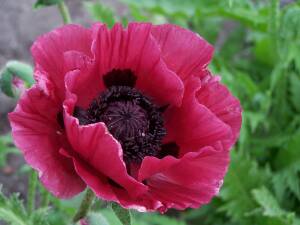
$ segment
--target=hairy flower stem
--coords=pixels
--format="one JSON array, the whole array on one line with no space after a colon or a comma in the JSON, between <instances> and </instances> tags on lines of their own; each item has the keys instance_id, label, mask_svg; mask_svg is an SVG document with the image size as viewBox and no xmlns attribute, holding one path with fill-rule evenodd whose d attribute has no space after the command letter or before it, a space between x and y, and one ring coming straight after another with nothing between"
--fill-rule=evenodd
<instances>
[{"instance_id":1,"label":"hairy flower stem","mask_svg":"<svg viewBox=\"0 0 300 225\"><path fill-rule=\"evenodd\" d=\"M93 200L95 196L93 192L89 189L88 189L84 197L78 210L74 216L73 218L73 222L75 223L86 216L89 210L90 209L93 202Z\"/></svg>"},{"instance_id":2,"label":"hairy flower stem","mask_svg":"<svg viewBox=\"0 0 300 225\"><path fill-rule=\"evenodd\" d=\"M37 183L37 177L35 171L32 170L29 175L28 190L27 200L28 206L27 204L28 209L28 213L31 214L33 211L35 207L35 198Z\"/></svg>"},{"instance_id":3,"label":"hairy flower stem","mask_svg":"<svg viewBox=\"0 0 300 225\"><path fill-rule=\"evenodd\" d=\"M68 24L72 22L71 19L71 18L67 5L63 2L65 1L60 1L58 4L58 8L62 17L64 24Z\"/></svg>"}]
</instances>

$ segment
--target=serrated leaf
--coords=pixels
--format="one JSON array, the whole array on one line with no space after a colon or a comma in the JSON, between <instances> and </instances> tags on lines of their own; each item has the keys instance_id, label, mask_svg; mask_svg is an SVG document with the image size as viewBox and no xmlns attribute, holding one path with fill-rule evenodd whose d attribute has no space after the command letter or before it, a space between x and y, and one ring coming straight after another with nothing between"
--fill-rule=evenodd
<instances>
[{"instance_id":1,"label":"serrated leaf","mask_svg":"<svg viewBox=\"0 0 300 225\"><path fill-rule=\"evenodd\" d=\"M300 28L300 7L291 7L289 8L288 8L283 16L280 33L281 37L284 41L288 41L297 40L299 41L300 35L299 26Z\"/></svg>"},{"instance_id":2,"label":"serrated leaf","mask_svg":"<svg viewBox=\"0 0 300 225\"><path fill-rule=\"evenodd\" d=\"M41 208L34 211L33 211L31 215L30 216L24 206L23 200L20 199L18 193L13 193L9 198L5 196L4 195L1 191L1 186L0 188L0 221L4 221L8 224L15 225L48 225L47 219L48 209L49 208Z\"/></svg>"},{"instance_id":3,"label":"serrated leaf","mask_svg":"<svg viewBox=\"0 0 300 225\"><path fill-rule=\"evenodd\" d=\"M49 209L46 207L44 208L40 208L34 211L31 215L31 216L30 220L33 225L47 225L49 224L47 220L48 213Z\"/></svg>"},{"instance_id":4,"label":"serrated leaf","mask_svg":"<svg viewBox=\"0 0 300 225\"><path fill-rule=\"evenodd\" d=\"M13 225L27 225L24 221L11 211L11 210L3 208L4 207L0 207L0 222L1 220Z\"/></svg>"},{"instance_id":5,"label":"serrated leaf","mask_svg":"<svg viewBox=\"0 0 300 225\"><path fill-rule=\"evenodd\" d=\"M272 180L273 182L276 195L280 201L282 201L287 190L291 191L300 201L300 180L299 176L300 170L300 151L299 153L300 145L300 130L291 136L284 148L280 149L275 159L275 166L276 172L273 176Z\"/></svg>"},{"instance_id":6,"label":"serrated leaf","mask_svg":"<svg viewBox=\"0 0 300 225\"><path fill-rule=\"evenodd\" d=\"M267 188L263 186L264 187L262 187L258 189L254 189L252 192L254 198L259 205L263 207L264 212L264 215L272 217L279 216L280 216L285 213L279 206L278 203Z\"/></svg>"},{"instance_id":7,"label":"serrated leaf","mask_svg":"<svg viewBox=\"0 0 300 225\"><path fill-rule=\"evenodd\" d=\"M294 213L287 212L280 207L277 201L270 191L265 187L264 186L260 188L253 190L252 193L257 203L261 206L263 211L263 215L269 217L277 218L281 224L290 225L292 225L294 221L295 216Z\"/></svg>"},{"instance_id":8,"label":"serrated leaf","mask_svg":"<svg viewBox=\"0 0 300 225\"><path fill-rule=\"evenodd\" d=\"M111 207L115 214L119 219L123 225L131 225L131 218L130 211L121 207L119 204L115 203L111 203Z\"/></svg>"},{"instance_id":9,"label":"serrated leaf","mask_svg":"<svg viewBox=\"0 0 300 225\"><path fill-rule=\"evenodd\" d=\"M53 5L58 4L58 3L64 1L62 0L36 0L38 1L34 4L34 8L40 8Z\"/></svg>"},{"instance_id":10,"label":"serrated leaf","mask_svg":"<svg viewBox=\"0 0 300 225\"><path fill-rule=\"evenodd\" d=\"M1 190L1 186L0 189L0 220L7 222L8 224L17 225L26 225L30 224L26 222L26 218L28 215L24 207L23 202L24 201L19 200L19 195L15 193L9 198L8 198L2 194Z\"/></svg>"},{"instance_id":11,"label":"serrated leaf","mask_svg":"<svg viewBox=\"0 0 300 225\"><path fill-rule=\"evenodd\" d=\"M224 203L220 208L221 211L225 211L234 221L247 221L251 224L250 218L246 218L246 214L254 210L257 206L251 194L251 191L261 185L265 184L268 180L269 173L264 169L260 169L255 161L250 159L249 156L246 156L240 153L232 152L232 158L230 168L225 178L224 186L221 191L220 195L224 202Z\"/></svg>"},{"instance_id":12,"label":"serrated leaf","mask_svg":"<svg viewBox=\"0 0 300 225\"><path fill-rule=\"evenodd\" d=\"M286 168L296 163L299 164L300 162L300 150L299 152L300 146L300 129L299 131L295 132L295 134L290 137L285 147L279 151L275 159L276 167L277 170Z\"/></svg>"}]
</instances>

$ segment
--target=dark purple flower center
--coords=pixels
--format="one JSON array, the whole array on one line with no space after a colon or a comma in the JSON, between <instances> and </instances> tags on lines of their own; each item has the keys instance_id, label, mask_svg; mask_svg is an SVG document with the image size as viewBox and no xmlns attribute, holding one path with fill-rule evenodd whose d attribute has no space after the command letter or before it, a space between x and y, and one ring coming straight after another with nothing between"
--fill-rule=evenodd
<instances>
[{"instance_id":1,"label":"dark purple flower center","mask_svg":"<svg viewBox=\"0 0 300 225\"><path fill-rule=\"evenodd\" d=\"M161 109L151 102L151 100L145 96L139 91L132 87L136 80L130 78L132 78L129 73L122 71L123 75L127 73L128 77L121 82L117 79L119 85L114 85L113 77L112 76L108 79L104 80L108 88L95 99L92 102L87 110L76 107L73 115L79 119L80 124L85 125L93 123L101 122L105 123L109 131L120 143L123 149L123 153L124 161L127 163L133 162L140 163L145 156L158 156L162 145L162 140L166 133L164 126ZM116 76L122 76L114 70L110 75ZM106 80L110 81L108 86Z\"/></svg>"}]
</instances>

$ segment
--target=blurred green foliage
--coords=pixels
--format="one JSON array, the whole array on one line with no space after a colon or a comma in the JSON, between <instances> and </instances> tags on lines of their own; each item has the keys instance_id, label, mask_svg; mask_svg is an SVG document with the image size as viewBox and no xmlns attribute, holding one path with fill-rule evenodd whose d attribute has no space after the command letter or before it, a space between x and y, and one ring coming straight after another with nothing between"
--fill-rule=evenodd
<instances>
[{"instance_id":1,"label":"blurred green foliage","mask_svg":"<svg viewBox=\"0 0 300 225\"><path fill-rule=\"evenodd\" d=\"M5 166L8 154L12 153L15 154L19 154L19 150L15 147L12 141L12 138L10 134L8 134L0 136L0 168Z\"/></svg>"},{"instance_id":2,"label":"blurred green foliage","mask_svg":"<svg viewBox=\"0 0 300 225\"><path fill-rule=\"evenodd\" d=\"M232 152L232 161L219 196L215 197L211 203L199 209L187 210L183 212L171 211L166 215L133 213L132 220L132 225L253 225L300 225L300 65L300 1L293 1L289 4L284 4L278 0L262 0L258 1L242 0L184 0L122 0L123 5L127 8L124 15L119 15L107 5L93 1L84 2L84 6L93 19L106 23L111 27L116 22L121 22L125 25L130 21L149 21L156 24L165 23L174 23L197 32L215 46L215 55L210 67L214 74L218 74L222 77L222 81L240 100L243 107L243 124L239 140ZM51 207L44 216L48 218L48 222L43 224L59 225L68 224L78 205L82 195L69 201L60 201L52 197L48 199ZM97 202L87 219L91 225L121 225L119 221L112 210L108 208L106 202ZM0 209L22 221L27 215L22 209L11 207L17 200L14 195L10 199L0 196ZM5 138L1 137L0 142L1 155L11 151ZM18 224L31 224L23 222Z\"/></svg>"}]
</instances>

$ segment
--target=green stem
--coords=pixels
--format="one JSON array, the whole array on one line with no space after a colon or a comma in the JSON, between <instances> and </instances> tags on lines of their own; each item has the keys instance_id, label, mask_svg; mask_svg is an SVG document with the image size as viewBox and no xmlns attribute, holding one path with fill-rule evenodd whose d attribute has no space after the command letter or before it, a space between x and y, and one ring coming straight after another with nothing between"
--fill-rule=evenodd
<instances>
[{"instance_id":1,"label":"green stem","mask_svg":"<svg viewBox=\"0 0 300 225\"><path fill-rule=\"evenodd\" d=\"M41 198L42 196L41 203L41 207L43 208L48 206L49 204L50 195L48 191L44 188L42 188L42 194Z\"/></svg>"},{"instance_id":2,"label":"green stem","mask_svg":"<svg viewBox=\"0 0 300 225\"><path fill-rule=\"evenodd\" d=\"M84 197L78 210L74 216L73 218L73 222L75 223L86 216L89 210L90 209L93 202L93 200L95 196L93 192L89 189L88 189Z\"/></svg>"},{"instance_id":3,"label":"green stem","mask_svg":"<svg viewBox=\"0 0 300 225\"><path fill-rule=\"evenodd\" d=\"M36 191L37 181L37 177L35 171L32 170L29 175L28 192L28 196L27 194L28 200L28 211L30 215L33 211L35 207L35 199Z\"/></svg>"},{"instance_id":4,"label":"green stem","mask_svg":"<svg viewBox=\"0 0 300 225\"><path fill-rule=\"evenodd\" d=\"M280 20L280 0L271 0L270 3L271 4L270 6L269 31L273 46L274 46L274 50L273 50L276 55L274 56L278 57L278 32Z\"/></svg>"},{"instance_id":5,"label":"green stem","mask_svg":"<svg viewBox=\"0 0 300 225\"><path fill-rule=\"evenodd\" d=\"M64 24L68 24L71 23L71 18L67 5L63 2L65 1L60 1L58 4L58 8L63 20Z\"/></svg>"}]
</instances>

